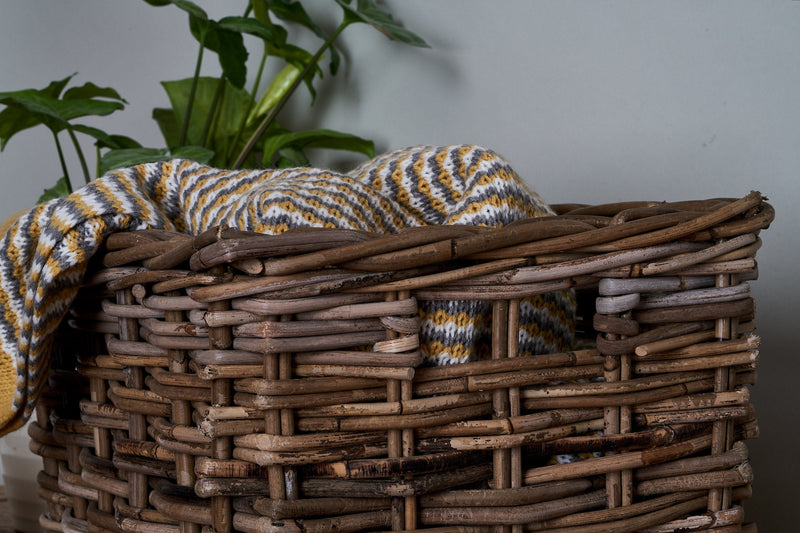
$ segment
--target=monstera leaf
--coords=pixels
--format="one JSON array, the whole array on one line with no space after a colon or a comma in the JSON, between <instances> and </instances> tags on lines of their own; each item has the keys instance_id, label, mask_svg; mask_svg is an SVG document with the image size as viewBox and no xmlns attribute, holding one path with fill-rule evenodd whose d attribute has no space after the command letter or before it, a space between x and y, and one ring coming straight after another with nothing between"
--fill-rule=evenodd
<instances>
[{"instance_id":1,"label":"monstera leaf","mask_svg":"<svg viewBox=\"0 0 800 533\"><path fill-rule=\"evenodd\" d=\"M124 108L125 101L114 89L98 87L92 83L87 83L80 87L73 87L62 94L63 90L74 75L51 83L43 89L26 89L8 92L0 92L0 104L7 106L0 114L0 150L4 149L9 140L18 132L43 124L53 132L57 133L71 126L70 121L87 116L105 116Z\"/></svg>"}]
</instances>

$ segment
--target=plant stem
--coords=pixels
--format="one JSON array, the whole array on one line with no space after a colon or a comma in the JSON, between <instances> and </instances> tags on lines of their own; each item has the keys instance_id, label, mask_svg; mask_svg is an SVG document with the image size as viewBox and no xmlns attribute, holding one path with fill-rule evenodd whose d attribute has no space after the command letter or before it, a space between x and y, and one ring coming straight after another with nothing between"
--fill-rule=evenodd
<instances>
[{"instance_id":1,"label":"plant stem","mask_svg":"<svg viewBox=\"0 0 800 533\"><path fill-rule=\"evenodd\" d=\"M264 50L251 93L246 112L241 119L234 140L225 156L224 160L227 165L242 136L249 116L252 109L255 104L257 91L262 77L266 61L268 57L268 48L265 42L264 45Z\"/></svg>"},{"instance_id":2,"label":"plant stem","mask_svg":"<svg viewBox=\"0 0 800 533\"><path fill-rule=\"evenodd\" d=\"M218 110L219 103L221 100L225 84L226 78L223 74L220 78L212 100L211 107L205 122L200 143L201 146L205 147L208 136L213 122Z\"/></svg>"},{"instance_id":3,"label":"plant stem","mask_svg":"<svg viewBox=\"0 0 800 533\"><path fill-rule=\"evenodd\" d=\"M67 125L67 131L72 141L78 156L84 176L86 185L91 182L91 178L86 160L77 138L74 133L73 128Z\"/></svg>"},{"instance_id":4,"label":"plant stem","mask_svg":"<svg viewBox=\"0 0 800 533\"><path fill-rule=\"evenodd\" d=\"M212 140L211 139L212 146L216 146L214 139L215 136L220 123L220 120L223 114L223 105L218 105L212 109L213 113L213 118L209 130L209 134ZM226 81L223 85L221 93L221 99L224 100L227 87ZM215 154L216 157L216 151Z\"/></svg>"},{"instance_id":5,"label":"plant stem","mask_svg":"<svg viewBox=\"0 0 800 533\"><path fill-rule=\"evenodd\" d=\"M198 83L202 61L204 53L204 43L201 41L200 47L198 52L194 74L189 96L179 143L180 146L184 146L186 142L186 138L188 133L190 119Z\"/></svg>"},{"instance_id":6,"label":"plant stem","mask_svg":"<svg viewBox=\"0 0 800 533\"><path fill-rule=\"evenodd\" d=\"M57 135L56 131L50 130L53 134L54 139L56 146L59 159L67 186L69 194L73 192L73 190L62 147Z\"/></svg>"},{"instance_id":7,"label":"plant stem","mask_svg":"<svg viewBox=\"0 0 800 533\"><path fill-rule=\"evenodd\" d=\"M253 134L233 165L234 170L240 168L262 136L275 119L277 115L282 109L299 85L312 70L316 65L324 53L333 43L338 36L352 21L344 20L334 32L322 45L314 55L297 78L286 92L270 111Z\"/></svg>"}]
</instances>

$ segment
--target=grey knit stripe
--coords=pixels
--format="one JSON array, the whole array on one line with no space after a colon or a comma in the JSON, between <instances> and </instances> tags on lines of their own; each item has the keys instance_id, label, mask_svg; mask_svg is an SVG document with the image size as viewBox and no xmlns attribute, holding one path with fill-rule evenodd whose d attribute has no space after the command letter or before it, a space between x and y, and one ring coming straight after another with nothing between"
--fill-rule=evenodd
<instances>
[{"instance_id":1,"label":"grey knit stripe","mask_svg":"<svg viewBox=\"0 0 800 533\"><path fill-rule=\"evenodd\" d=\"M457 147L453 147L447 150L436 148L427 153L426 159L425 170L428 175L432 177L431 181L432 194L437 198L441 199L444 204L449 208L455 206L461 195L461 191L457 191L454 187L449 187L445 185L446 177L451 184L455 179L454 170L448 163L451 159L453 153L457 153ZM438 156L445 151L447 154L441 165L437 160ZM444 216L442 221L437 223L443 224L445 221Z\"/></svg>"}]
</instances>

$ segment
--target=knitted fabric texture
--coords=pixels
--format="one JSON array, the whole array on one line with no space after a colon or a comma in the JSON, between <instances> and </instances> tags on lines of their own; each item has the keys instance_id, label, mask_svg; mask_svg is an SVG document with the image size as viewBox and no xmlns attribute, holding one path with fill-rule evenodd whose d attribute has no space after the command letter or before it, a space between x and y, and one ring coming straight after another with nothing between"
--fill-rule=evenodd
<instances>
[{"instance_id":1,"label":"knitted fabric texture","mask_svg":"<svg viewBox=\"0 0 800 533\"><path fill-rule=\"evenodd\" d=\"M159 228L197 234L217 224L274 235L296 227L334 227L390 234L406 227L434 224L463 224L500 226L518 219L552 214L541 198L529 190L502 158L490 151L471 145L440 147L415 147L384 154L345 174L310 168L276 170L226 171L183 160L146 164L114 171L66 197L37 206L18 218L0 239L0 302L4 311L0 316L0 435L21 426L30 415L47 376L53 335L77 293L88 263L107 235L115 231ZM423 302L420 306L422 348L428 363L438 365L480 359L485 348L491 317L489 302L464 302ZM529 298L520 304L520 356L567 350L571 346L575 302L570 291Z\"/></svg>"}]
</instances>

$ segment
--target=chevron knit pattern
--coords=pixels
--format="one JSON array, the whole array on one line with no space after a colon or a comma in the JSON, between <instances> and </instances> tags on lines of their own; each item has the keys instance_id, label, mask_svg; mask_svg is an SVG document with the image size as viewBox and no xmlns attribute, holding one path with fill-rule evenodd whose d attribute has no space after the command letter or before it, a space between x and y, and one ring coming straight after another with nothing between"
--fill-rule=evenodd
<instances>
[{"instance_id":1,"label":"chevron knit pattern","mask_svg":"<svg viewBox=\"0 0 800 533\"><path fill-rule=\"evenodd\" d=\"M390 234L404 227L432 224L467 224L497 226L519 219L552 213L545 203L523 183L505 161L493 152L472 145L439 147L415 147L384 154L345 174L310 168L279 170L225 171L182 160L140 165L110 173L66 197L35 207L14 222L0 240L0 302L3 312L0 316L0 435L21 426L31 413L47 374L52 336L77 293L88 262L110 232L160 227L194 235L218 224L275 235L294 227L335 227ZM491 311L485 302L424 302L421 307L421 341L429 364L446 364L478 359L486 354ZM522 355L568 350L572 342L575 301L568 291L529 298L521 303L520 351Z\"/></svg>"}]
</instances>

